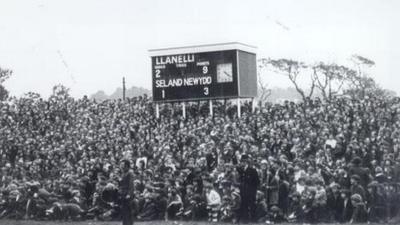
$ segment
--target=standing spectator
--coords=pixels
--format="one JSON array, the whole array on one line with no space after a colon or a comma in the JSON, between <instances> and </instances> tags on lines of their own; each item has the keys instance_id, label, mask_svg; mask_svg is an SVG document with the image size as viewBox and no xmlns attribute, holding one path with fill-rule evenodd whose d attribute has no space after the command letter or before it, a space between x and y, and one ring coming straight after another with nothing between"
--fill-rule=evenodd
<instances>
[{"instance_id":1,"label":"standing spectator","mask_svg":"<svg viewBox=\"0 0 400 225\"><path fill-rule=\"evenodd\" d=\"M351 199L351 194L350 190L346 189L342 189L341 192L342 205L341 210L341 218L340 222L344 223L348 223L351 219L353 214L353 207Z\"/></svg>"},{"instance_id":2,"label":"standing spectator","mask_svg":"<svg viewBox=\"0 0 400 225\"><path fill-rule=\"evenodd\" d=\"M362 185L361 187L360 181L360 177L357 175L352 175L351 178L351 195L358 194L360 195L362 199L365 199L366 195L365 190Z\"/></svg>"},{"instance_id":3,"label":"standing spectator","mask_svg":"<svg viewBox=\"0 0 400 225\"><path fill-rule=\"evenodd\" d=\"M382 190L383 188L385 188L376 181L372 181L368 186L368 196L367 200L368 206L368 218L370 222L384 222L385 218L386 210L386 203L387 199Z\"/></svg>"},{"instance_id":4,"label":"standing spectator","mask_svg":"<svg viewBox=\"0 0 400 225\"><path fill-rule=\"evenodd\" d=\"M255 222L256 203L256 199L257 189L259 185L259 179L257 170L251 166L250 160L248 155L244 154L241 158L240 166L236 167L239 174L240 185L241 203L241 213L240 220L243 222L252 221L250 222Z\"/></svg>"},{"instance_id":5,"label":"standing spectator","mask_svg":"<svg viewBox=\"0 0 400 225\"><path fill-rule=\"evenodd\" d=\"M329 216L329 221L331 222L335 221L339 221L342 219L340 219L342 211L342 207L343 203L340 194L339 186L337 183L333 182L334 183L331 183L327 189L327 209Z\"/></svg>"},{"instance_id":6,"label":"standing spectator","mask_svg":"<svg viewBox=\"0 0 400 225\"><path fill-rule=\"evenodd\" d=\"M362 161L359 157L355 157L352 161L352 164L349 169L349 174L350 176L357 175L359 179L359 181L358 182L362 185L360 186L366 187L370 180L370 173L368 169L369 168L362 167L361 163ZM366 196L361 196L364 197L365 197ZM364 199L366 198L362 198Z\"/></svg>"},{"instance_id":7,"label":"standing spectator","mask_svg":"<svg viewBox=\"0 0 400 225\"><path fill-rule=\"evenodd\" d=\"M134 181L134 177L133 173L130 169L130 161L126 159L124 159L121 164L121 168L122 174L119 184L120 196L121 206L122 224L125 225L132 225L133 223L133 209L132 204L133 206Z\"/></svg>"}]
</instances>

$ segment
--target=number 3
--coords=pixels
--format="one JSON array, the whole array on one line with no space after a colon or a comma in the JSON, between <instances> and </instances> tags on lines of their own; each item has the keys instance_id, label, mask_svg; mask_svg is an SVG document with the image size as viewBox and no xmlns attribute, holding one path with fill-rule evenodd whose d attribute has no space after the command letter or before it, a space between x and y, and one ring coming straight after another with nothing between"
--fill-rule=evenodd
<instances>
[{"instance_id":1,"label":"number 3","mask_svg":"<svg viewBox=\"0 0 400 225\"><path fill-rule=\"evenodd\" d=\"M208 87L204 87L204 95L209 95L209 88Z\"/></svg>"}]
</instances>

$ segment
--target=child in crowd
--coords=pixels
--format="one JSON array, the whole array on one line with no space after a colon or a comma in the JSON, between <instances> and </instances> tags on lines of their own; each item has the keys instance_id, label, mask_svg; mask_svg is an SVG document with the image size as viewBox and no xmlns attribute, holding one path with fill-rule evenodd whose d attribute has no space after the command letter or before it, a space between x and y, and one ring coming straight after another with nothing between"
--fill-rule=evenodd
<instances>
[{"instance_id":1,"label":"child in crowd","mask_svg":"<svg viewBox=\"0 0 400 225\"><path fill-rule=\"evenodd\" d=\"M213 222L218 222L218 219L219 211L221 204L221 198L219 194L215 189L213 185L210 181L206 181L204 187L205 187L207 204L208 214L208 221Z\"/></svg>"}]
</instances>

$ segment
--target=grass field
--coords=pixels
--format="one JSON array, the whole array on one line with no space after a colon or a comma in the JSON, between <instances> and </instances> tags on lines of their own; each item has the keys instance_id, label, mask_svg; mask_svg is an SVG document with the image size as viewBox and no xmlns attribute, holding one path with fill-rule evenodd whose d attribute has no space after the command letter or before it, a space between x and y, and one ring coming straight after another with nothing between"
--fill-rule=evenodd
<instances>
[{"instance_id":1,"label":"grass field","mask_svg":"<svg viewBox=\"0 0 400 225\"><path fill-rule=\"evenodd\" d=\"M119 225L123 223L119 222L108 222L92 221L70 222L44 221L40 221L18 220L20 221L12 220L0 220L0 225ZM229 224L227 223L218 223L196 222L176 222L156 221L152 221L150 222L136 222L133 224L138 225L161 225L159 224L166 225L202 225L223 224ZM296 225L296 224L290 223L281 223L281 225ZM329 224L332 225L336 223L334 223ZM299 225L305 225L303 224L298 224ZM367 224L370 225L374 225L372 224Z\"/></svg>"},{"instance_id":2,"label":"grass field","mask_svg":"<svg viewBox=\"0 0 400 225\"><path fill-rule=\"evenodd\" d=\"M71 222L49 221L40 221L18 220L20 221L12 220L0 220L0 225L119 225L123 224L120 222L114 222L92 221L85 221L75 222L71 221ZM211 223L203 222L176 222L156 221L153 221L149 222L136 222L133 224L138 225L161 225L159 224L166 225L211 225ZM223 224L221 223L216 223L219 224Z\"/></svg>"}]
</instances>

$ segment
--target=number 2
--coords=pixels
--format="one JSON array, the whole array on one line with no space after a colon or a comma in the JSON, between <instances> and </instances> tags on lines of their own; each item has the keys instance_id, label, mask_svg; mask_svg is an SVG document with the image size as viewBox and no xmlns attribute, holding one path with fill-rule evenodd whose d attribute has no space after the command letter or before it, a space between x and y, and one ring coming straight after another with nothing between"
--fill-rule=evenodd
<instances>
[{"instance_id":1,"label":"number 2","mask_svg":"<svg viewBox=\"0 0 400 225\"><path fill-rule=\"evenodd\" d=\"M160 70L156 70L155 75L156 73L156 78L160 78L160 73L161 71Z\"/></svg>"},{"instance_id":2,"label":"number 2","mask_svg":"<svg viewBox=\"0 0 400 225\"><path fill-rule=\"evenodd\" d=\"M204 95L209 95L209 88L208 87L204 87Z\"/></svg>"}]
</instances>

